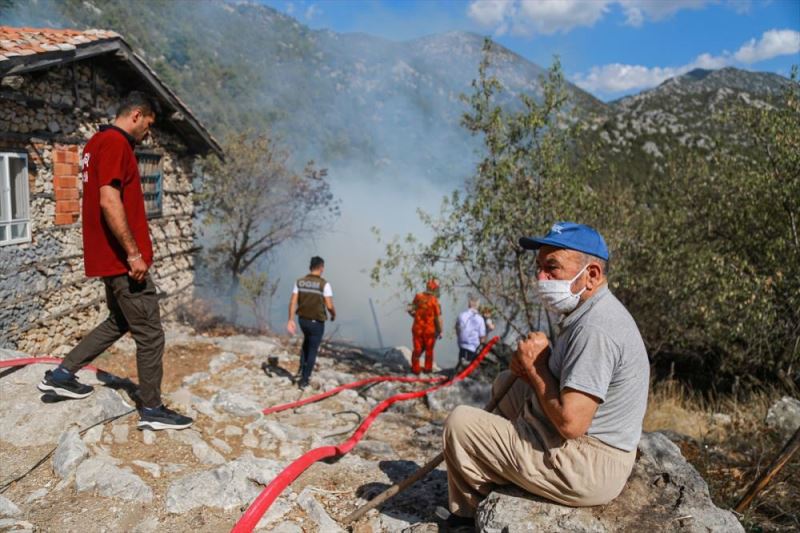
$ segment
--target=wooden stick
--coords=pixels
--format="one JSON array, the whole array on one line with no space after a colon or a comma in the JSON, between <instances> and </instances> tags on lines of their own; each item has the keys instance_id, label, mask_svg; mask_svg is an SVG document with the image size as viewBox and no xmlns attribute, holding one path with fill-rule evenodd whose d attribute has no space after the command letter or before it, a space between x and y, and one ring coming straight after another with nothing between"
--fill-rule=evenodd
<instances>
[{"instance_id":1,"label":"wooden stick","mask_svg":"<svg viewBox=\"0 0 800 533\"><path fill-rule=\"evenodd\" d=\"M739 501L734 509L737 513L741 513L748 508L757 494L766 487L766 486L783 467L800 447L800 427L798 427L793 436L786 444L781 452L762 475L754 481L740 501Z\"/></svg>"},{"instance_id":2,"label":"wooden stick","mask_svg":"<svg viewBox=\"0 0 800 533\"><path fill-rule=\"evenodd\" d=\"M354 522L358 520L370 510L380 505L397 494L403 491L418 481L422 479L439 465L444 459L444 455L441 451L440 453L411 475L398 483L390 487L380 494L347 516L342 522L346 524ZM492 412L516 382L517 378L513 377L491 399L484 408L487 412Z\"/></svg>"}]
</instances>

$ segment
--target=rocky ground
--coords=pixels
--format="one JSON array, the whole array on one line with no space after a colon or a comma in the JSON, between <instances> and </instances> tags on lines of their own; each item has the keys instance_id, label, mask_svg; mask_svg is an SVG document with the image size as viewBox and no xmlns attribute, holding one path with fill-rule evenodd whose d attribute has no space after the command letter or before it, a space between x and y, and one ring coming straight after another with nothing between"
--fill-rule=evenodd
<instances>
[{"instance_id":1,"label":"rocky ground","mask_svg":"<svg viewBox=\"0 0 800 533\"><path fill-rule=\"evenodd\" d=\"M122 381L105 386L93 372L81 371L80 378L98 389L87 400L44 403L35 387L47 365L34 365L0 374L0 486L28 470L55 447L55 454L3 493L0 502L0 530L67 531L227 531L250 502L283 467L313 447L341 442L377 402L395 392L418 389L418 385L382 384L358 391L346 391L320 403L264 417L259 410L376 374L404 374L401 355L378 364L357 350L322 350L309 388L302 394L290 379L297 370L296 346L268 337L208 337L174 329L168 335L164 387L167 404L196 418L193 428L183 431L141 432L136 429L137 416L133 413L78 434L81 430L108 417L127 413L133 406ZM309 469L278 499L260 525L261 531L332 531L331 519L341 519L367 498L408 474L439 451L441 423L450 405L446 393L437 399L405 402L384 412L353 452L334 464L318 463ZM446 500L445 472L438 470L414 492L399 497L381 514L375 512L359 524L363 530L401 530L413 522L413 531L433 530L433 508ZM95 364L112 375L136 378L133 342L124 340ZM0 351L2 360L25 355ZM278 366L268 366L269 357L277 357ZM486 385L476 387L486 396Z\"/></svg>"},{"instance_id":2,"label":"rocky ground","mask_svg":"<svg viewBox=\"0 0 800 533\"><path fill-rule=\"evenodd\" d=\"M96 393L84 400L44 403L35 387L46 367L41 364L0 372L0 487L28 471L54 448L55 453L0 494L0 531L49 531L216 532L229 530L261 489L292 461L311 448L343 442L374 405L395 392L419 389L422 385L384 384L344 392L318 403L270 415L259 413L263 407L284 403L364 377L407 372L405 357L398 349L385 358L353 348L326 348L321 354L309 389L302 393L291 382L297 367L297 346L277 338L235 336L213 337L178 328L169 331L164 388L167 404L196 418L194 427L184 431L138 432L126 381L83 371L81 379L96 386ZM389 485L405 477L440 450L441 425L448 411L460 403L483 404L488 398L488 384L471 380L422 399L398 403L381 415L352 453L332 463L315 463L278 497L257 530L287 532L338 531L345 516ZM667 438L657 432L644 437L637 466L626 491L610 506L586 510L570 510L507 491L496 492L482 506L477 527L484 531L609 531L633 528L644 519L668 529L691 531L734 531L742 528L731 513L714 507L705 483ZM351 527L358 533L382 531L437 532L433 509L446 503L446 473L441 466L425 479ZM95 363L114 376L135 378L134 345L125 340ZM0 350L0 360L23 355ZM96 423L119 414L118 419L85 430Z\"/></svg>"}]
</instances>

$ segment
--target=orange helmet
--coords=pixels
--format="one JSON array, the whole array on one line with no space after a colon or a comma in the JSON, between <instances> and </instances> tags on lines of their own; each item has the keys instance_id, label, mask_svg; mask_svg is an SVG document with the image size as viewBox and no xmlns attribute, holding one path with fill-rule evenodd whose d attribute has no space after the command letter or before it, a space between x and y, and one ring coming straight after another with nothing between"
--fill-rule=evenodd
<instances>
[{"instance_id":1,"label":"orange helmet","mask_svg":"<svg viewBox=\"0 0 800 533\"><path fill-rule=\"evenodd\" d=\"M428 291L434 291L438 289L439 287L439 283L437 279L436 278L432 278L427 281L427 285L426 286Z\"/></svg>"}]
</instances>

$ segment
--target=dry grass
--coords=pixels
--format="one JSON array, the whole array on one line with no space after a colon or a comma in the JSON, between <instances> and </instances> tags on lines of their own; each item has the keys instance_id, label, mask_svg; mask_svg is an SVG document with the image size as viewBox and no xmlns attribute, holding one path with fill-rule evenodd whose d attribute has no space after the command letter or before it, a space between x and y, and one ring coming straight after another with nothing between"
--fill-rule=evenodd
<instances>
[{"instance_id":1,"label":"dry grass","mask_svg":"<svg viewBox=\"0 0 800 533\"><path fill-rule=\"evenodd\" d=\"M670 430L690 437L679 444L684 455L707 481L713 500L718 506L729 509L733 508L753 480L764 471L783 448L786 438L765 425L764 420L770 406L782 396L781 390L773 389L750 393L745 400L732 398L705 398L675 381L667 381L655 385L652 391L644 423L645 431ZM800 531L800 456L795 456L760 494L740 519L748 531Z\"/></svg>"}]
</instances>

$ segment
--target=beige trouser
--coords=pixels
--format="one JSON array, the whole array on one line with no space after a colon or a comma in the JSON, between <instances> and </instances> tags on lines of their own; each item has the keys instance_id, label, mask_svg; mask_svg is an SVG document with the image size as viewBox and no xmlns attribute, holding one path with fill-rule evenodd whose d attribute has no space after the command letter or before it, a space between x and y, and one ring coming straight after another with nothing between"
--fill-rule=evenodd
<instances>
[{"instance_id":1,"label":"beige trouser","mask_svg":"<svg viewBox=\"0 0 800 533\"><path fill-rule=\"evenodd\" d=\"M535 393L527 383L520 379L512 387L498 406L501 416L468 406L460 406L453 410L445 422L443 435L444 455L447 467L450 511L461 516L473 516L480 500L491 491L493 485L515 484L525 490L561 504L573 506L589 506L607 503L620 494L633 467L636 451L626 452L608 445L595 438L587 436L567 440L563 439L542 411ZM514 376L506 370L495 379L494 390Z\"/></svg>"}]
</instances>

